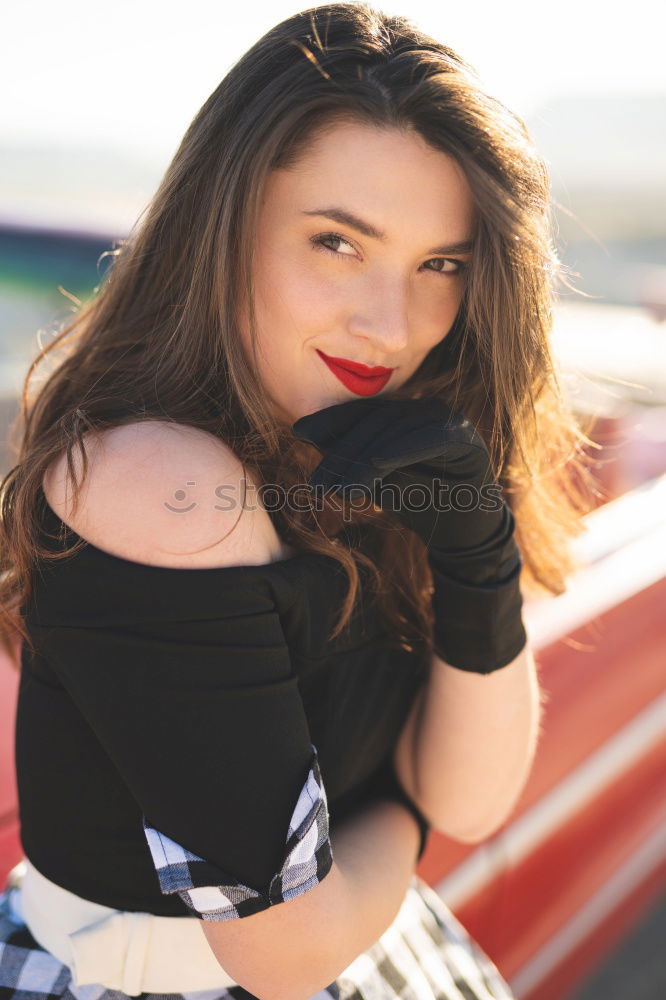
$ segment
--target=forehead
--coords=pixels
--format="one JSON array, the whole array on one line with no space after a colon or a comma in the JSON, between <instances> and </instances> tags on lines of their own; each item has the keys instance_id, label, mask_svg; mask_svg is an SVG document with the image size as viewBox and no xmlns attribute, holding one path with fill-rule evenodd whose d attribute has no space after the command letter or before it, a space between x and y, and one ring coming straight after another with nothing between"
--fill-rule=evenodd
<instances>
[{"instance_id":1,"label":"forehead","mask_svg":"<svg viewBox=\"0 0 666 1000\"><path fill-rule=\"evenodd\" d=\"M275 170L268 177L264 199L266 207L275 209L283 216L294 214L325 204L341 205L385 230L390 239L392 229L427 227L427 233L436 240L443 236L462 239L470 236L473 230L475 208L472 193L462 168L452 156L431 147L415 129L381 128L356 122L332 124L318 131L295 164L288 169Z\"/></svg>"}]
</instances>

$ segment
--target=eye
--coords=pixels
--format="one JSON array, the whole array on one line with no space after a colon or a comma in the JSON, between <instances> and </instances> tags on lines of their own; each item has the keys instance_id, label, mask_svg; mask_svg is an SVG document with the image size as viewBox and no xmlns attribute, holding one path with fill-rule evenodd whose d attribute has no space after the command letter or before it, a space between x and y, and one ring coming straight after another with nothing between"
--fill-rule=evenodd
<instances>
[{"instance_id":1,"label":"eye","mask_svg":"<svg viewBox=\"0 0 666 1000\"><path fill-rule=\"evenodd\" d=\"M446 264L452 264L456 266L454 270L446 270L446 271L437 269L433 272L447 276L455 276L461 274L468 266L466 262L453 258L432 258L425 263ZM432 270L429 267L428 270Z\"/></svg>"},{"instance_id":2,"label":"eye","mask_svg":"<svg viewBox=\"0 0 666 1000\"><path fill-rule=\"evenodd\" d=\"M325 242L335 242L342 243L349 247L353 248L351 244L340 236L333 233L327 233L312 238L311 242L316 250L317 249L334 254L336 256L350 256L347 254L339 254L337 250L333 250L329 247L325 246Z\"/></svg>"},{"instance_id":3,"label":"eye","mask_svg":"<svg viewBox=\"0 0 666 1000\"><path fill-rule=\"evenodd\" d=\"M343 254L336 249L326 246L326 242L341 243L348 247L354 249L351 243L337 234L333 233L326 233L311 238L310 242L313 244L313 249L334 255L338 258L349 257L353 255L345 253ZM468 266L466 262L453 258L431 258L426 264L430 263L441 264L443 269L433 268L424 268L442 276L456 276L461 274ZM444 271L443 267L446 263L456 265L454 270L448 269Z\"/></svg>"}]
</instances>

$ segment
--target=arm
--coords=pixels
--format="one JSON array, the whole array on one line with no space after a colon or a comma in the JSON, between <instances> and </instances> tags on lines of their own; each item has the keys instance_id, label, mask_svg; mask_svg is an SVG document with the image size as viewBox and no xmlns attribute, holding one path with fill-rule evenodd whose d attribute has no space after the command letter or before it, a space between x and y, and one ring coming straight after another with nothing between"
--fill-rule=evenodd
<instances>
[{"instance_id":1,"label":"arm","mask_svg":"<svg viewBox=\"0 0 666 1000\"><path fill-rule=\"evenodd\" d=\"M310 477L310 485L328 490L367 489L374 502L389 510L424 542L433 580L434 638L431 677L414 705L394 752L395 769L407 792L434 828L468 842L483 839L504 820L514 805L529 773L538 738L539 690L521 616L522 598L520 587L521 555L514 536L515 523L511 508L505 503L486 444L470 420L438 396L413 399L354 400L328 407L299 419L292 427L296 436L335 458L322 461ZM473 497L471 504L457 502L455 490L460 486ZM431 502L414 504L410 490L416 486Z\"/></svg>"},{"instance_id":2,"label":"arm","mask_svg":"<svg viewBox=\"0 0 666 1000\"><path fill-rule=\"evenodd\" d=\"M345 818L330 832L334 864L319 886L295 899L245 919L222 924L202 921L201 925L210 946L224 969L260 1000L307 1000L332 982L360 954L372 945L392 923L400 907L412 877L419 836L417 824L404 807L394 802L377 801Z\"/></svg>"},{"instance_id":3,"label":"arm","mask_svg":"<svg viewBox=\"0 0 666 1000\"><path fill-rule=\"evenodd\" d=\"M48 628L50 654L71 694L128 783L147 817L175 840L249 885L265 885L273 870L268 822L276 808L262 805L273 798L290 811L300 782L280 793L274 791L285 755L292 755L302 723L287 657L265 609L257 609L254 639L247 642L249 657L254 641L276 651L263 676L253 660L253 683L249 683L240 610L215 635L188 642L188 686L184 685L179 644L160 636L160 624L140 641L134 631L114 630L112 644L106 631L89 627L78 629L65 616L62 628ZM382 799L340 822L329 834L334 863L318 883L296 872L299 891L293 898L239 919L198 921L221 966L247 990L269 1000L306 998L327 985L388 928L399 908L413 872L419 837L417 825L404 806ZM65 470L60 465L49 480L48 500L76 531L120 557L170 567L206 567L265 561L271 547L270 522L264 511L245 514L232 533L237 511L224 512L211 524L203 507L199 518L177 520L178 537L162 502L173 482L197 481L203 495L218 482L234 483L237 461L220 445L181 429L153 426L118 428L95 453L82 507L72 512L64 496ZM251 775L250 788L236 788L230 768L215 767L215 761L239 759ZM228 832L230 813L244 831L241 840ZM288 769L296 776L303 774L300 756ZM258 848L250 853L241 841L251 835ZM102 600L104 580L99 580L92 602ZM309 756L308 731L301 733L306 760ZM77 622L80 603L66 600ZM248 759L257 757L257 767L250 773ZM183 724L196 715L197 727ZM224 698L218 689L230 685Z\"/></svg>"},{"instance_id":4,"label":"arm","mask_svg":"<svg viewBox=\"0 0 666 1000\"><path fill-rule=\"evenodd\" d=\"M394 758L397 772L405 788L438 831L464 842L478 842L493 833L511 814L529 776L538 742L541 698L533 655L528 645L506 666L485 675L452 667L433 653L430 678L419 693L397 743Z\"/></svg>"}]
</instances>

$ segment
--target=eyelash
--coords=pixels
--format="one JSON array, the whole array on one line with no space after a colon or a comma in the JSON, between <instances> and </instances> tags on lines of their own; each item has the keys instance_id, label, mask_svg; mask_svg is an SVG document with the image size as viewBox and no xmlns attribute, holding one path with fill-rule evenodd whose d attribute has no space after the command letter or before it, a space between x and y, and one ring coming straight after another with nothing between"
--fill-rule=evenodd
<instances>
[{"instance_id":1,"label":"eyelash","mask_svg":"<svg viewBox=\"0 0 666 1000\"><path fill-rule=\"evenodd\" d=\"M339 253L324 245L324 240L338 240L353 249L352 244L347 240L338 234L334 233L325 233L311 238L313 249L329 253L340 259L348 256ZM454 258L434 257L429 260L448 261L459 265L456 271L438 271L428 268L432 273L447 277L459 276L467 269L468 265L467 263Z\"/></svg>"}]
</instances>

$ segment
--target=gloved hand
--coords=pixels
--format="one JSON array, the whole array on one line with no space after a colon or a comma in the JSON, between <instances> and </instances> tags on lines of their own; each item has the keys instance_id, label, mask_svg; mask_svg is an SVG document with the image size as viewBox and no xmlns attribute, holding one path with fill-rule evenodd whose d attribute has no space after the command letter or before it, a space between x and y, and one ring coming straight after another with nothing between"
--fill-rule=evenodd
<instances>
[{"instance_id":1,"label":"gloved hand","mask_svg":"<svg viewBox=\"0 0 666 1000\"><path fill-rule=\"evenodd\" d=\"M325 456L310 478L310 484L351 496L359 489L421 537L425 543L434 583L435 651L450 665L484 674L510 663L527 642L521 618L522 598L518 583L522 562L514 537L514 519L494 476L485 443L468 420L439 398L393 400L380 397L353 400L327 407L296 420L292 428L296 437L317 447Z\"/></svg>"}]
</instances>

